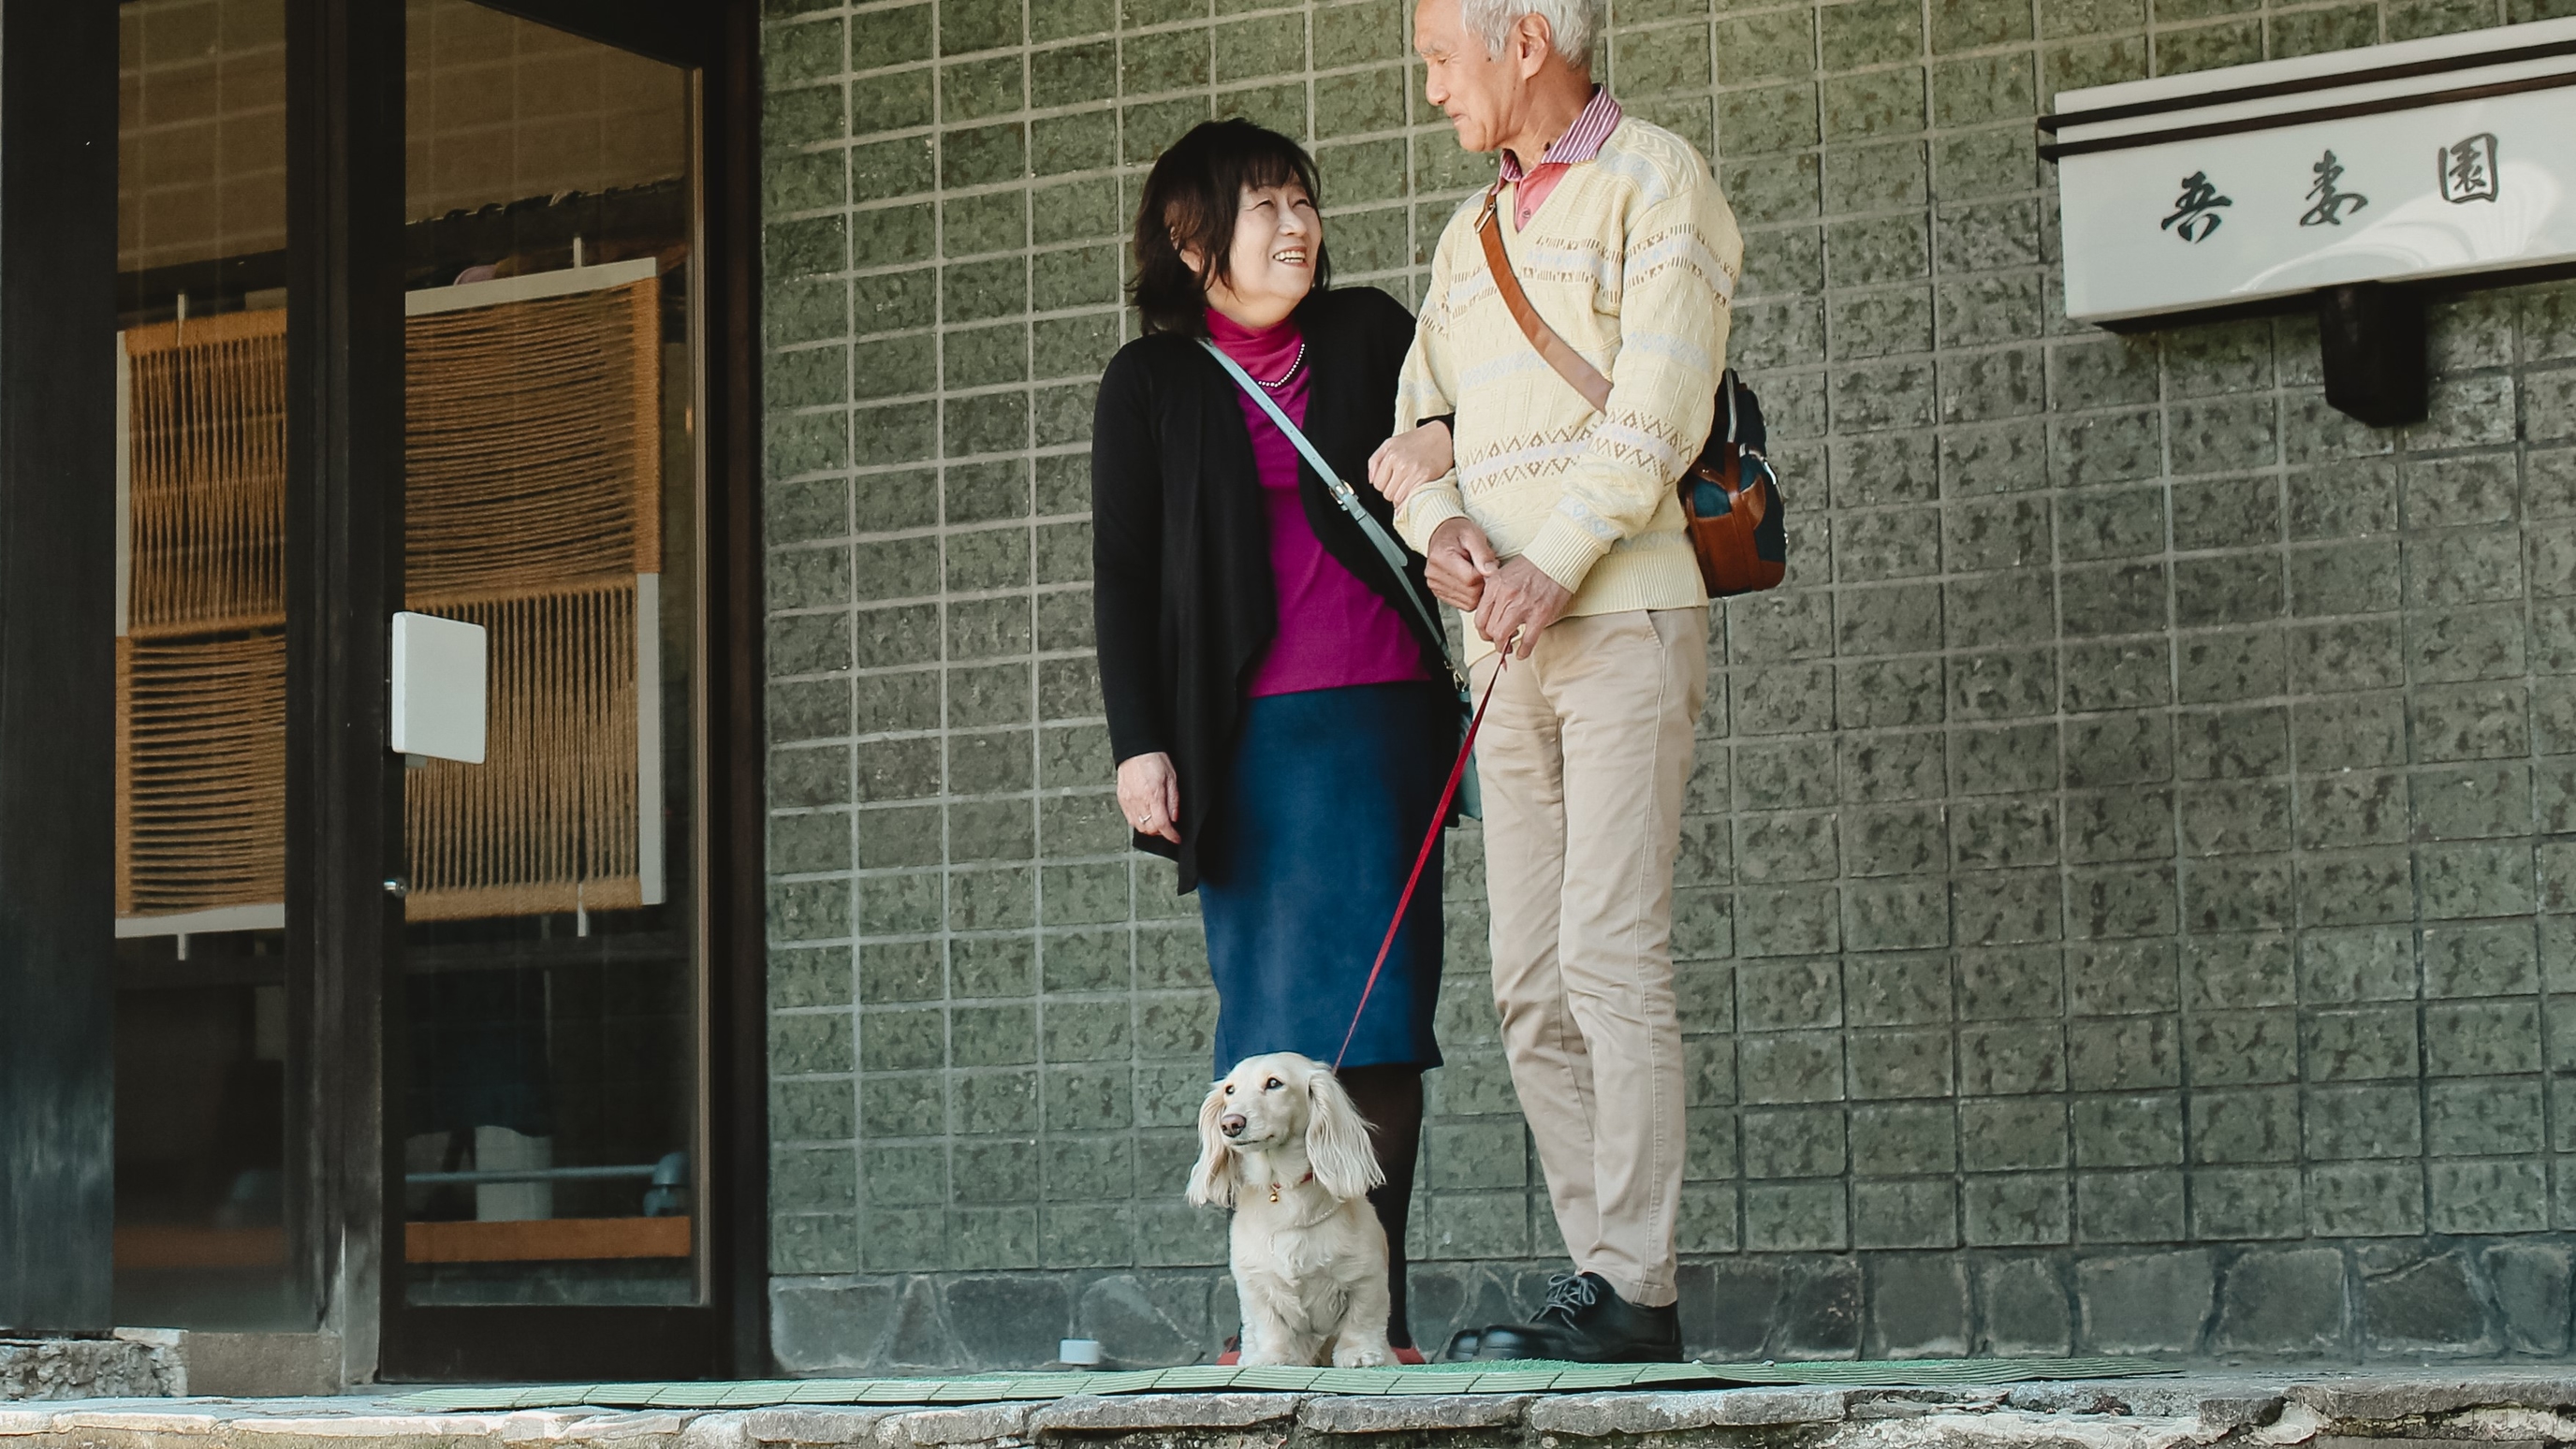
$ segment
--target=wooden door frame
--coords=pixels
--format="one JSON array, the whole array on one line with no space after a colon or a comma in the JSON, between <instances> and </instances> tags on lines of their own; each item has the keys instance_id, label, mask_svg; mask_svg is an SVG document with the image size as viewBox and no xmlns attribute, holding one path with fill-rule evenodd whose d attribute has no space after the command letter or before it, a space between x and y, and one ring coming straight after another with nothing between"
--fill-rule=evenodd
<instances>
[{"instance_id":1,"label":"wooden door frame","mask_svg":"<svg viewBox=\"0 0 2576 1449\"><path fill-rule=\"evenodd\" d=\"M0 1330L16 1333L95 1332L112 1327L113 1129L113 610L115 374L113 370L117 33L115 8L53 0L0 0L0 922L0 1014L8 1039L0 1055Z\"/></svg>"}]
</instances>

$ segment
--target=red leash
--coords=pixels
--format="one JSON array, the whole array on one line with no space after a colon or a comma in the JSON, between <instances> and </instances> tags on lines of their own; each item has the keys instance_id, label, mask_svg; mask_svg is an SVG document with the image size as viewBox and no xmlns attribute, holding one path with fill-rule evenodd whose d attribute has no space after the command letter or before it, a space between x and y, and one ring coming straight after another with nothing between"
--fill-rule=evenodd
<instances>
[{"instance_id":1,"label":"red leash","mask_svg":"<svg viewBox=\"0 0 2576 1449\"><path fill-rule=\"evenodd\" d=\"M1352 1042L1370 996L1384 966L1434 848L1440 838L1447 815L1471 757L1472 748L1502 671L1508 666L1508 649L1498 650L1498 664L1469 725L1409 877L1369 975L1333 1067L1337 1073Z\"/></svg>"}]
</instances>

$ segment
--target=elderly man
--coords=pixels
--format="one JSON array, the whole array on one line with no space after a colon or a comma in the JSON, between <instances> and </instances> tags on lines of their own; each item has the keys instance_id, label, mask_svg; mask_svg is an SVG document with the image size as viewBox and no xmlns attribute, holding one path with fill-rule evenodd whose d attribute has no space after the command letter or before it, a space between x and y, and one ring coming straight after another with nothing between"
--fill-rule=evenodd
<instances>
[{"instance_id":1,"label":"elderly man","mask_svg":"<svg viewBox=\"0 0 2576 1449\"><path fill-rule=\"evenodd\" d=\"M1468 648L1478 689L1502 674L1479 745L1494 978L1508 1058L1572 1265L1531 1321L1461 1332L1448 1356L1626 1361L1678 1360L1675 1229L1684 1161L1684 1070L1669 939L1681 802L1706 688L1707 603L1674 485L1709 431L1741 253L1741 235L1704 159L1675 134L1629 116L1590 77L1604 22L1604 0L1419 0L1414 28L1429 100L1450 118L1465 149L1501 152L1492 224L1537 316L1612 381L1606 411L1597 411L1537 353L1495 286L1477 230L1486 195L1456 212L1441 237L1398 399L1397 434L1372 463L1372 482L1400 500L1399 529L1428 558L1435 593L1473 618ZM1443 461L1441 426L1453 429L1455 472L1430 476Z\"/></svg>"}]
</instances>

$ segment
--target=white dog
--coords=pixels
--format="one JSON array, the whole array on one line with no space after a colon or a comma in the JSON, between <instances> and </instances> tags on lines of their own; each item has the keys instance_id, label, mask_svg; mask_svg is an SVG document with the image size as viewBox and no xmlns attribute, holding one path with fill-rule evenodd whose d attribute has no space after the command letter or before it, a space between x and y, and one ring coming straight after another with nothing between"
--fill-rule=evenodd
<instances>
[{"instance_id":1,"label":"white dog","mask_svg":"<svg viewBox=\"0 0 2576 1449\"><path fill-rule=\"evenodd\" d=\"M1232 1206L1231 1265L1242 1309L1241 1364L1383 1367L1394 1361L1387 1334L1390 1304L1385 1233L1364 1195L1384 1181L1361 1116L1329 1068L1300 1054L1280 1053L1246 1059L1212 1087L1198 1115L1202 1150L1186 1193L1191 1204Z\"/></svg>"}]
</instances>

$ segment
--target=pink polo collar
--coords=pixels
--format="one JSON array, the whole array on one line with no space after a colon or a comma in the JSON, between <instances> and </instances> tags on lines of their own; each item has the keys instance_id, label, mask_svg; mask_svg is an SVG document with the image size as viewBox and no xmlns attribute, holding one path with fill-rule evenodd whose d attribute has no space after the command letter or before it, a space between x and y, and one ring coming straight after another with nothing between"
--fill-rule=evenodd
<instances>
[{"instance_id":1,"label":"pink polo collar","mask_svg":"<svg viewBox=\"0 0 2576 1449\"><path fill-rule=\"evenodd\" d=\"M1516 155L1507 148L1501 153L1500 178L1514 186L1514 226L1523 228L1572 165L1595 161L1603 144L1623 119L1623 110L1604 86L1596 86L1584 109L1562 135L1549 145L1537 167L1525 171Z\"/></svg>"}]
</instances>

